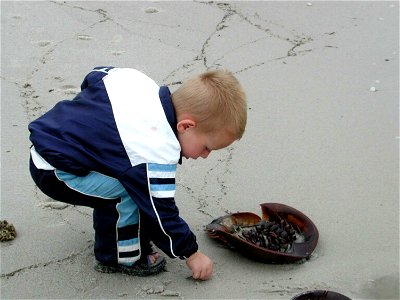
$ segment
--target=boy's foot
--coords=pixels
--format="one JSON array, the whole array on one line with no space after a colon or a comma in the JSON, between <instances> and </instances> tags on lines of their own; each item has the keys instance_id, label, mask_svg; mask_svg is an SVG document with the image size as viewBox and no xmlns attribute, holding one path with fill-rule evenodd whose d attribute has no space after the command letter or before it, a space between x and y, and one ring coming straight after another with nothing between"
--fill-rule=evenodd
<instances>
[{"instance_id":1,"label":"boy's foot","mask_svg":"<svg viewBox=\"0 0 400 300\"><path fill-rule=\"evenodd\" d=\"M147 256L145 260L140 260L132 266L128 266L122 265L111 266L105 265L98 261L96 261L94 268L96 271L104 273L114 273L118 272L130 275L137 276L145 276L154 275L159 273L165 269L166 262L165 258L161 256L157 253L152 253Z\"/></svg>"}]
</instances>

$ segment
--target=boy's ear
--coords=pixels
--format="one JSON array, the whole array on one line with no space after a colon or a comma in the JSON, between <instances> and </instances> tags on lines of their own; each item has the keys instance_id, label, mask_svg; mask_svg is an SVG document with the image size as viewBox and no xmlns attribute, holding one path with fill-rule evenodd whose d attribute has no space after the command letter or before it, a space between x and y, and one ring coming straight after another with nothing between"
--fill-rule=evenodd
<instances>
[{"instance_id":1,"label":"boy's ear","mask_svg":"<svg viewBox=\"0 0 400 300\"><path fill-rule=\"evenodd\" d=\"M188 129L192 128L196 126L196 122L190 119L183 119L177 123L177 131L181 133Z\"/></svg>"}]
</instances>

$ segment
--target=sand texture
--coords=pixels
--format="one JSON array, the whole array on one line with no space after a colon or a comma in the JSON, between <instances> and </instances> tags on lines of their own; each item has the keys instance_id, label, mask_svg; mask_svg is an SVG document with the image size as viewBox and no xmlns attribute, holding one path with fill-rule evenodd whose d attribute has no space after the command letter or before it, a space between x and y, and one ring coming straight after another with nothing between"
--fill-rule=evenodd
<instances>
[{"instance_id":1,"label":"sand texture","mask_svg":"<svg viewBox=\"0 0 400 300\"><path fill-rule=\"evenodd\" d=\"M316 2L257 1L253 2L181 1L170 2L124 1L1 1L1 219L14 224L17 234L14 240L1 243L1 299L289 299L300 293L316 289L327 289L341 293L353 299L399 299L399 130L399 5L398 1ZM213 279L203 282L192 280L185 261L168 259L167 271L152 278L137 278L119 274L102 274L93 270L93 233L91 209L54 202L35 187L28 170L29 146L28 123L50 109L58 100L74 98L84 77L93 67L103 65L135 68L143 71L161 85L169 85L173 91L188 77L212 68L230 69L241 82L248 96L248 123L244 137L226 149L212 153L207 160L186 160L178 167L176 200L182 216L196 233L201 250L214 260ZM259 204L265 202L285 203L303 212L319 227L320 239L311 259L302 264L272 265L255 262L209 239L203 229L214 219L227 213L248 211L261 214Z\"/></svg>"}]
</instances>

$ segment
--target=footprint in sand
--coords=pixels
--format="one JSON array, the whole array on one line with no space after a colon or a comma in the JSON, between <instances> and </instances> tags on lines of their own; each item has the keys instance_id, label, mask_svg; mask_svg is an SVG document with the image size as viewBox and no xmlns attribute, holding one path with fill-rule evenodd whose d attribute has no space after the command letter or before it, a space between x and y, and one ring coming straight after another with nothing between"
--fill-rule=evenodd
<instances>
[{"instance_id":1,"label":"footprint in sand","mask_svg":"<svg viewBox=\"0 0 400 300\"><path fill-rule=\"evenodd\" d=\"M46 40L40 40L42 41L37 41L32 43L40 47L45 47L51 44L53 42Z\"/></svg>"},{"instance_id":2,"label":"footprint in sand","mask_svg":"<svg viewBox=\"0 0 400 300\"><path fill-rule=\"evenodd\" d=\"M57 91L65 94L66 95L76 95L80 92L80 88L73 85L64 85L57 89Z\"/></svg>"},{"instance_id":3,"label":"footprint in sand","mask_svg":"<svg viewBox=\"0 0 400 300\"><path fill-rule=\"evenodd\" d=\"M90 40L94 40L92 39L94 38L88 35L80 34L82 35L77 35L77 39L80 40L88 40L86 41Z\"/></svg>"},{"instance_id":4,"label":"footprint in sand","mask_svg":"<svg viewBox=\"0 0 400 300\"><path fill-rule=\"evenodd\" d=\"M146 14L147 13L157 13L160 11L156 8L152 7L149 7L144 10Z\"/></svg>"},{"instance_id":5,"label":"footprint in sand","mask_svg":"<svg viewBox=\"0 0 400 300\"><path fill-rule=\"evenodd\" d=\"M60 82L63 82L64 80L64 78L60 76L55 76L54 79Z\"/></svg>"},{"instance_id":6,"label":"footprint in sand","mask_svg":"<svg viewBox=\"0 0 400 300\"><path fill-rule=\"evenodd\" d=\"M112 55L118 56L123 54L127 51L120 50L122 51L114 51L113 50Z\"/></svg>"}]
</instances>

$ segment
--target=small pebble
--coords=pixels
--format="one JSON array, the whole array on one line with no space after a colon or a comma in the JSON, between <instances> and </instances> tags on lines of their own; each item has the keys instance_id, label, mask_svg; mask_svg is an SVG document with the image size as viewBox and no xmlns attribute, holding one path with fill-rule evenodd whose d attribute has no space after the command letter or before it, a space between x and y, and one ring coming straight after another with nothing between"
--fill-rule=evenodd
<instances>
[{"instance_id":1,"label":"small pebble","mask_svg":"<svg viewBox=\"0 0 400 300\"><path fill-rule=\"evenodd\" d=\"M371 92L375 92L378 90L374 87L372 87L368 90Z\"/></svg>"},{"instance_id":2,"label":"small pebble","mask_svg":"<svg viewBox=\"0 0 400 300\"><path fill-rule=\"evenodd\" d=\"M313 3L309 2L308 1L307 6L312 6L312 4Z\"/></svg>"}]
</instances>

